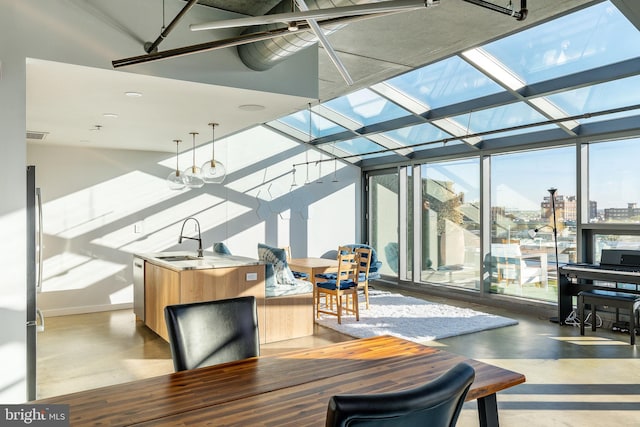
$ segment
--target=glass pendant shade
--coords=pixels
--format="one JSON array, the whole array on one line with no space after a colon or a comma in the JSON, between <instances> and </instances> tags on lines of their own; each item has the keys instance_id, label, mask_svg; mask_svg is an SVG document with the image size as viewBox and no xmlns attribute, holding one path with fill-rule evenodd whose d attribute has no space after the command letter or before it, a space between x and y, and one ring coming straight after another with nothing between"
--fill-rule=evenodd
<instances>
[{"instance_id":1,"label":"glass pendant shade","mask_svg":"<svg viewBox=\"0 0 640 427\"><path fill-rule=\"evenodd\" d=\"M202 173L202 178L206 184L207 183L219 184L223 182L226 176L226 169L224 165L220 162L213 159L208 161L203 164L201 169Z\"/></svg>"},{"instance_id":2,"label":"glass pendant shade","mask_svg":"<svg viewBox=\"0 0 640 427\"><path fill-rule=\"evenodd\" d=\"M190 166L182 172L182 176L184 185L190 188L200 188L204 186L205 182L202 177L201 171L199 167L195 166Z\"/></svg>"},{"instance_id":3,"label":"glass pendant shade","mask_svg":"<svg viewBox=\"0 0 640 427\"><path fill-rule=\"evenodd\" d=\"M202 165L201 170L202 178L205 183L219 184L223 182L226 176L226 167L220 162L215 159L215 127L219 123L208 123L212 128L212 155L211 159L207 161Z\"/></svg>"},{"instance_id":4,"label":"glass pendant shade","mask_svg":"<svg viewBox=\"0 0 640 427\"><path fill-rule=\"evenodd\" d=\"M186 187L193 188L201 188L205 183L202 177L202 173L200 168L196 166L195 161L195 136L199 133L195 132L189 132L192 136L193 142L193 146L192 150L193 156L193 165L189 167L183 171L183 180Z\"/></svg>"},{"instance_id":5,"label":"glass pendant shade","mask_svg":"<svg viewBox=\"0 0 640 427\"><path fill-rule=\"evenodd\" d=\"M182 174L179 169L178 160L178 146L181 140L173 140L176 144L176 169L169 174L167 178L167 183L170 189L175 190L180 190L185 187Z\"/></svg>"},{"instance_id":6,"label":"glass pendant shade","mask_svg":"<svg viewBox=\"0 0 640 427\"><path fill-rule=\"evenodd\" d=\"M180 190L184 188L185 186L183 179L182 173L178 170L174 171L172 171L167 178L167 183L170 189L175 190Z\"/></svg>"}]
</instances>

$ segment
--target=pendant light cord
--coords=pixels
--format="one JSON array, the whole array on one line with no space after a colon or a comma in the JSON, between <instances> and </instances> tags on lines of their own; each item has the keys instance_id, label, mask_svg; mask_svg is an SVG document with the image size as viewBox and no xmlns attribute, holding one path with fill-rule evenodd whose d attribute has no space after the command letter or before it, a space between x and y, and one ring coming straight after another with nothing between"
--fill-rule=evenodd
<instances>
[{"instance_id":1,"label":"pendant light cord","mask_svg":"<svg viewBox=\"0 0 640 427\"><path fill-rule=\"evenodd\" d=\"M192 156L193 160L192 173L194 173L194 175L196 171L195 154L195 136L199 133L197 132L191 132L192 136L192 141L193 139L192 145L193 149L192 150Z\"/></svg>"},{"instance_id":2,"label":"pendant light cord","mask_svg":"<svg viewBox=\"0 0 640 427\"><path fill-rule=\"evenodd\" d=\"M208 124L212 127L212 153L211 166L214 167L215 167L215 126L219 125L218 124L218 123L213 122Z\"/></svg>"},{"instance_id":3,"label":"pendant light cord","mask_svg":"<svg viewBox=\"0 0 640 427\"><path fill-rule=\"evenodd\" d=\"M179 164L178 155L179 157L179 143L182 141L178 139L173 141L176 142L176 176L178 176L180 175Z\"/></svg>"}]
</instances>

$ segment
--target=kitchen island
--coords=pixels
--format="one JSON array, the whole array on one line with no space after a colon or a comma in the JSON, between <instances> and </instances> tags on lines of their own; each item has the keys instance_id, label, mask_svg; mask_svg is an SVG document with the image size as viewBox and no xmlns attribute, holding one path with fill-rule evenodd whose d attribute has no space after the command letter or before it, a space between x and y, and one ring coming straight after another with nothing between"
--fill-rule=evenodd
<instances>
[{"instance_id":1,"label":"kitchen island","mask_svg":"<svg viewBox=\"0 0 640 427\"><path fill-rule=\"evenodd\" d=\"M168 305L231 298L242 296L255 296L257 301L260 342L266 343L304 336L313 335L313 304L312 295L295 295L267 298L265 292L265 264L261 261L251 258L205 252L201 259L190 252L163 252L159 253L134 254L134 265L143 264L143 278L142 288L134 292L134 305L137 317L148 327L167 341L168 336L164 315L164 307Z\"/></svg>"}]
</instances>

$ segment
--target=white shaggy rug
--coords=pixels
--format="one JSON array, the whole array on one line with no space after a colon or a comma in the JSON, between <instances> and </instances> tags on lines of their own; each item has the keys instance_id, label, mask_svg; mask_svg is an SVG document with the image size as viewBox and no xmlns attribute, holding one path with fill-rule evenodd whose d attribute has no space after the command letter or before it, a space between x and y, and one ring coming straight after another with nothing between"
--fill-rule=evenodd
<instances>
[{"instance_id":1,"label":"white shaggy rug","mask_svg":"<svg viewBox=\"0 0 640 427\"><path fill-rule=\"evenodd\" d=\"M360 299L360 321L356 321L353 315L343 316L341 325L337 324L337 317L323 314L321 318L315 321L321 325L353 337L362 338L383 335L395 336L419 343L434 340L517 324L516 320L496 315L480 312L470 309L429 302L421 299L380 291L370 290L370 309L366 309L362 295Z\"/></svg>"}]
</instances>

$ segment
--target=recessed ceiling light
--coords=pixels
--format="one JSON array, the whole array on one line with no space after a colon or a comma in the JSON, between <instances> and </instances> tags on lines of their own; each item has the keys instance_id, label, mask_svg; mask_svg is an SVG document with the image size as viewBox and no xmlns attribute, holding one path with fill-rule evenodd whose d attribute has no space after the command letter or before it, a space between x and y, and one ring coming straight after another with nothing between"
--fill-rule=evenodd
<instances>
[{"instance_id":1,"label":"recessed ceiling light","mask_svg":"<svg viewBox=\"0 0 640 427\"><path fill-rule=\"evenodd\" d=\"M103 116L107 118L118 118L118 114L114 113L103 113Z\"/></svg>"},{"instance_id":2,"label":"recessed ceiling light","mask_svg":"<svg viewBox=\"0 0 640 427\"><path fill-rule=\"evenodd\" d=\"M133 91L127 91L129 92L125 92L125 95L129 97L141 97L142 95L142 93Z\"/></svg>"},{"instance_id":3,"label":"recessed ceiling light","mask_svg":"<svg viewBox=\"0 0 640 427\"><path fill-rule=\"evenodd\" d=\"M265 106L257 104L245 104L239 106L238 109L245 111L260 111L265 109Z\"/></svg>"}]
</instances>

